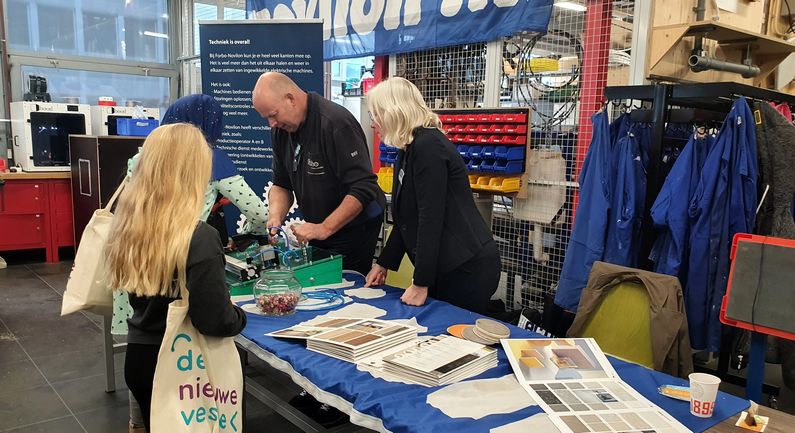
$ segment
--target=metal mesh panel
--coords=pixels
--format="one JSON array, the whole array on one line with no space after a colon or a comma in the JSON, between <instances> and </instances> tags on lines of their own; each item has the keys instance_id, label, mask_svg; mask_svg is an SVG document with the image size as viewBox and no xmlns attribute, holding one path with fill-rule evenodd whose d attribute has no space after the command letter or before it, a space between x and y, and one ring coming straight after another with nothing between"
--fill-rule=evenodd
<instances>
[{"instance_id":1,"label":"metal mesh panel","mask_svg":"<svg viewBox=\"0 0 795 433\"><path fill-rule=\"evenodd\" d=\"M530 106L533 110L533 132L531 140L534 161L528 167L530 188L527 198L495 197L492 227L501 251L503 269L498 294L509 309L528 307L543 310L545 299L553 295L560 275L570 235L577 191L576 166L579 100L585 84L581 76L586 22L585 12L555 7L546 35L518 34L503 41L500 106ZM611 47L608 71L608 85L626 85L629 79L629 49L631 42L632 18L634 1L613 2L613 21L598 24L611 27Z\"/></svg>"},{"instance_id":2,"label":"metal mesh panel","mask_svg":"<svg viewBox=\"0 0 795 433\"><path fill-rule=\"evenodd\" d=\"M452 108L469 108L481 106L483 102L486 64L486 43L477 43L465 45L455 46L396 55L396 69L394 75L405 78L415 84L423 95L428 105L433 109Z\"/></svg>"}]
</instances>

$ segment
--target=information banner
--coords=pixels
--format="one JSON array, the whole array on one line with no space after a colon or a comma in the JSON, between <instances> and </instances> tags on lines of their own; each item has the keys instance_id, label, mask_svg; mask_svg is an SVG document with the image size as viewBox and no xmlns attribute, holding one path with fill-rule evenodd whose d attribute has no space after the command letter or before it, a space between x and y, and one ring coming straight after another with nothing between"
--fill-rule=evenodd
<instances>
[{"instance_id":1,"label":"information banner","mask_svg":"<svg viewBox=\"0 0 795 433\"><path fill-rule=\"evenodd\" d=\"M274 71L281 72L292 78L302 90L323 93L323 59L322 22L318 20L260 22L246 21L200 21L200 41L202 92L217 99L222 106L224 117L224 131L216 146L226 152L253 190L264 197L265 188L272 177L272 147L268 122L257 113L252 106L251 93L259 77L263 72ZM242 225L238 210L232 206L226 206L226 219L230 234L237 232Z\"/></svg>"},{"instance_id":2,"label":"information banner","mask_svg":"<svg viewBox=\"0 0 795 433\"><path fill-rule=\"evenodd\" d=\"M553 0L331 0L247 0L246 4L248 17L257 20L275 20L317 18L323 19L324 25L325 60L329 60L376 55L387 55L464 44L497 40L524 31L546 33L553 8Z\"/></svg>"}]
</instances>

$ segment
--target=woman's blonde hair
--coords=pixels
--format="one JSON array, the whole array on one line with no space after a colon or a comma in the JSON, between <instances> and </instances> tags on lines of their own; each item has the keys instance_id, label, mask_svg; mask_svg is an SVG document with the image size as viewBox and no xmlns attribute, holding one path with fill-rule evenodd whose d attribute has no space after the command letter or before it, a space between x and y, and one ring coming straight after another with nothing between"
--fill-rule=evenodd
<instances>
[{"instance_id":1,"label":"woman's blonde hair","mask_svg":"<svg viewBox=\"0 0 795 433\"><path fill-rule=\"evenodd\" d=\"M200 215L212 168L212 152L200 130L194 126L182 123L161 126L152 131L145 141L137 164L127 185L120 196L111 227L106 252L107 277L110 287L122 289L140 296L174 296L186 286L186 268L189 245Z\"/></svg>"},{"instance_id":2,"label":"woman's blonde hair","mask_svg":"<svg viewBox=\"0 0 795 433\"><path fill-rule=\"evenodd\" d=\"M378 124L381 134L381 140L388 145L403 148L414 140L413 132L416 128L423 127L441 129L442 125L438 117L426 104L421 94L415 85L401 77L391 77L372 88L366 95L368 108Z\"/></svg>"}]
</instances>

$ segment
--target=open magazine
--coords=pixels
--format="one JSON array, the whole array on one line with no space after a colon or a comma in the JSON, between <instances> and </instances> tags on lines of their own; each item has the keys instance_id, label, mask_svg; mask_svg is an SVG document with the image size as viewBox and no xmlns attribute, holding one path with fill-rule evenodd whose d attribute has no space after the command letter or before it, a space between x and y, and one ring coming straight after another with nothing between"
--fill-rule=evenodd
<instances>
[{"instance_id":1,"label":"open magazine","mask_svg":"<svg viewBox=\"0 0 795 433\"><path fill-rule=\"evenodd\" d=\"M687 428L622 381L593 339L572 338L568 339L505 339L501 341L518 381L549 415L551 419L562 432L586 433L591 432L625 432L668 433L689 432Z\"/></svg>"},{"instance_id":2,"label":"open magazine","mask_svg":"<svg viewBox=\"0 0 795 433\"><path fill-rule=\"evenodd\" d=\"M405 379L411 382L427 386L438 386L457 382L465 378L475 376L489 369L497 366L497 350L483 345L454 337L445 335L422 337L413 346L383 358L383 365L386 372Z\"/></svg>"},{"instance_id":3,"label":"open magazine","mask_svg":"<svg viewBox=\"0 0 795 433\"><path fill-rule=\"evenodd\" d=\"M285 329L265 334L274 337L300 339L307 340L307 349L350 362L356 362L377 352L397 346L409 340L417 340L417 329L412 326L376 319L342 318L324 318L320 320L314 320Z\"/></svg>"}]
</instances>

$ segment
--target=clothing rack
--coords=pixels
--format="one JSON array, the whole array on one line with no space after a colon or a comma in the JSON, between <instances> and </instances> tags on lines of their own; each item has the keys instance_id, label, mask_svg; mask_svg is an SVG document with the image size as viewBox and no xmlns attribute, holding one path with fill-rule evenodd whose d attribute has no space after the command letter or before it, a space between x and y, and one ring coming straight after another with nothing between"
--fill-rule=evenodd
<instances>
[{"instance_id":1,"label":"clothing rack","mask_svg":"<svg viewBox=\"0 0 795 433\"><path fill-rule=\"evenodd\" d=\"M732 82L718 83L658 84L634 86L617 86L605 87L605 101L640 100L651 104L650 114L645 114L646 121L651 124L651 141L649 145L649 166L647 170L647 186L644 215L641 227L641 242L637 267L652 271L653 265L649 257L656 235L650 212L665 180L662 157L666 124L672 121L681 121L682 115L676 111L682 109L695 109L690 113L683 116L692 115L694 121L709 121L715 119L715 113L721 113L725 116L730 110L735 98L743 96L751 100L767 102L786 103L795 107L795 96L774 91ZM762 391L770 395L778 395L778 388L764 383L759 370L763 373L764 363L754 363L754 351L759 359L759 343L752 351L752 363L748 365L748 380L728 372L732 339L731 333L724 332L721 342L717 370L713 372L726 382L746 387L750 397L758 402ZM761 355L764 360L764 336L753 335L755 344L762 338Z\"/></svg>"}]
</instances>

